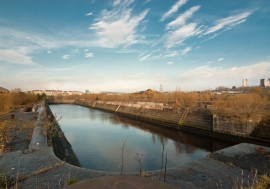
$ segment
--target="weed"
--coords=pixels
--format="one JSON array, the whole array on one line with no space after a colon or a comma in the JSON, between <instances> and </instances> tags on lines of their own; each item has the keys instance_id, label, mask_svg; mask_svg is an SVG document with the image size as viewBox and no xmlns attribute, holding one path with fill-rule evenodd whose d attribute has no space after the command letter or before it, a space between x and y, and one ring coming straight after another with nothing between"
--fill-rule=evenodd
<instances>
[{"instance_id":1,"label":"weed","mask_svg":"<svg viewBox=\"0 0 270 189\"><path fill-rule=\"evenodd\" d=\"M77 179L73 178L71 178L67 181L67 185L69 185L73 184L77 182Z\"/></svg>"},{"instance_id":2,"label":"weed","mask_svg":"<svg viewBox=\"0 0 270 189\"><path fill-rule=\"evenodd\" d=\"M270 188L270 176L265 174L265 176L264 174L261 178L257 179L256 183L254 187L254 189L265 189Z\"/></svg>"},{"instance_id":3,"label":"weed","mask_svg":"<svg viewBox=\"0 0 270 189\"><path fill-rule=\"evenodd\" d=\"M5 173L1 173L0 176L0 187L1 189L4 188L2 189L7 188L12 188L16 183L16 179L15 181L14 175L12 175Z\"/></svg>"}]
</instances>

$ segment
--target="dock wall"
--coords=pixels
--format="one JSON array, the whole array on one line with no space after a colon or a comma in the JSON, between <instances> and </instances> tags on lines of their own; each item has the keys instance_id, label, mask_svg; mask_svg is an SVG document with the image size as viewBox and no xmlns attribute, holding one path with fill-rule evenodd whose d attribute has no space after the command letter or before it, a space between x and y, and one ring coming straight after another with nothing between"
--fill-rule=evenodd
<instances>
[{"instance_id":1,"label":"dock wall","mask_svg":"<svg viewBox=\"0 0 270 189\"><path fill-rule=\"evenodd\" d=\"M140 120L162 126L169 127L185 131L209 136L221 139L231 140L239 142L249 141L255 143L259 144L264 143L270 143L270 135L265 135L263 131L257 126L261 124L257 121L248 120L250 121L245 121L233 119L229 117L217 115L213 115L210 111L206 110L202 110L192 111L189 109L184 109L175 111L169 110L165 110L150 108L144 108L143 106L121 105L121 103L106 103L106 101L89 101L81 100L71 101L59 100L57 101L50 101L47 103L58 104L74 104L83 106L95 109L106 111L134 119ZM256 131L256 135L254 135L254 131ZM259 136L263 134L263 137ZM263 129L265 130L265 126Z\"/></svg>"}]
</instances>

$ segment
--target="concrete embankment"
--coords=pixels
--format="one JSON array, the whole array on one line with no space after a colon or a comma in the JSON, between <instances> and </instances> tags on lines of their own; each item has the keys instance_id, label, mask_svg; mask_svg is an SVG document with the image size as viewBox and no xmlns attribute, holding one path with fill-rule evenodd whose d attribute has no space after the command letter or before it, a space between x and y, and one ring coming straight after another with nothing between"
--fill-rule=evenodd
<instances>
[{"instance_id":1,"label":"concrete embankment","mask_svg":"<svg viewBox=\"0 0 270 189\"><path fill-rule=\"evenodd\" d=\"M50 145L54 146L53 147L54 152L57 157L71 164L76 166L80 166L79 160L77 158L75 153L74 153L71 145L66 138L59 125L57 121L59 121L53 114L47 104L45 104L44 109L45 107L46 115L48 120L46 124L47 133L47 137Z\"/></svg>"},{"instance_id":2,"label":"concrete embankment","mask_svg":"<svg viewBox=\"0 0 270 189\"><path fill-rule=\"evenodd\" d=\"M270 132L265 132L266 130L269 131L270 127L266 124L269 122L263 120L259 123L255 121L245 121L237 120L227 117L217 115L213 115L209 110L204 109L202 110L192 111L189 109L184 109L176 111L167 110L149 109L143 107L139 107L125 106L118 103L114 103L110 102L99 101L71 100L50 100L49 103L60 104L75 104L95 109L106 111L130 118L147 122L166 127L170 127L176 129L188 132L209 136L220 139L230 140L236 142L247 142L264 145L270 146Z\"/></svg>"}]
</instances>

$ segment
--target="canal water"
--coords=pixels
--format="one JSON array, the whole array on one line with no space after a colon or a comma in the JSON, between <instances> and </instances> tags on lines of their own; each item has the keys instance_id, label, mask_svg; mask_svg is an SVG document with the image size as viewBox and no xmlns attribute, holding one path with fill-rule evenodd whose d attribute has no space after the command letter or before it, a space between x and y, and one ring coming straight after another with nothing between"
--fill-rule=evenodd
<instances>
[{"instance_id":1,"label":"canal water","mask_svg":"<svg viewBox=\"0 0 270 189\"><path fill-rule=\"evenodd\" d=\"M59 120L59 124L66 137L72 146L73 150L77 156L82 167L102 171L118 172L121 170L122 154L124 158L123 164L124 168L124 172L130 172L139 171L139 158L142 163L142 168L144 171L157 170L161 168L163 145L164 147L164 162L167 154L167 167L173 167L180 166L185 164L205 157L212 152L232 145L230 142L215 140L211 138L182 132L176 130L150 124L143 123L143 122L125 118L109 113L91 109L85 107L74 105L50 105L50 108ZM125 144L123 149L124 142Z\"/></svg>"}]
</instances>

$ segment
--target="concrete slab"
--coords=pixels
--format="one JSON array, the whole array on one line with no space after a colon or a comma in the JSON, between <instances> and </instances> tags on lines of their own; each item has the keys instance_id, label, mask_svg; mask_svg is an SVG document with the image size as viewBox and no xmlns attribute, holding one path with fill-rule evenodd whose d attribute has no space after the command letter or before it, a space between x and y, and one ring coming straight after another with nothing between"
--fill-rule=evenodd
<instances>
[{"instance_id":1,"label":"concrete slab","mask_svg":"<svg viewBox=\"0 0 270 189\"><path fill-rule=\"evenodd\" d=\"M243 156L249 154L256 153L258 148L260 147L264 148L267 152L270 152L270 148L258 145L246 143L243 143L223 149L215 152L216 154L225 155L229 157Z\"/></svg>"},{"instance_id":2,"label":"concrete slab","mask_svg":"<svg viewBox=\"0 0 270 189\"><path fill-rule=\"evenodd\" d=\"M29 145L29 149L38 149L47 147L47 137L45 133L44 135L44 129L45 125L44 124L44 120L46 115L45 114L45 110L44 103L42 106L38 108L38 111L39 113L35 129L34 130L31 141Z\"/></svg>"},{"instance_id":3,"label":"concrete slab","mask_svg":"<svg viewBox=\"0 0 270 189\"><path fill-rule=\"evenodd\" d=\"M228 164L232 166L238 167L245 170L253 172L256 171L260 174L266 174L270 169L270 148L268 147L257 145L245 143L241 143L241 144L236 145L216 152L212 154L212 158L220 162L222 162Z\"/></svg>"},{"instance_id":4,"label":"concrete slab","mask_svg":"<svg viewBox=\"0 0 270 189\"><path fill-rule=\"evenodd\" d=\"M167 184L163 182L159 182L151 179L137 176L108 176L104 177L101 177L77 183L64 187L64 189L177 189L177 187Z\"/></svg>"}]
</instances>

